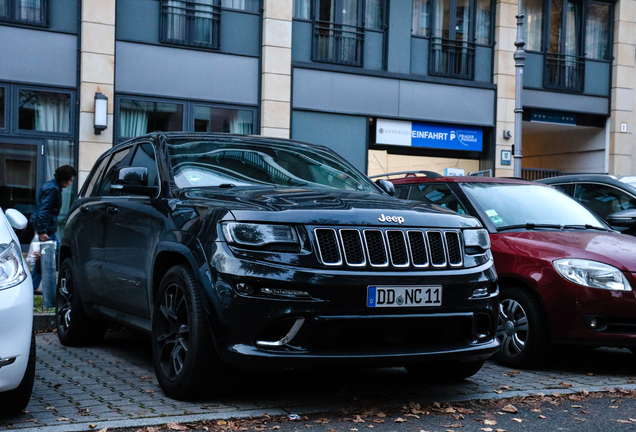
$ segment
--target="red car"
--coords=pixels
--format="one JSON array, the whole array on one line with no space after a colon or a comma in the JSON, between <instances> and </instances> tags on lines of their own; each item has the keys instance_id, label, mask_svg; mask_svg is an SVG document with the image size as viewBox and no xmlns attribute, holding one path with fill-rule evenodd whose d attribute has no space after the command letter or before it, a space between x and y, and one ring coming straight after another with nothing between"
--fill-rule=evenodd
<instances>
[{"instance_id":1,"label":"red car","mask_svg":"<svg viewBox=\"0 0 636 432\"><path fill-rule=\"evenodd\" d=\"M497 332L501 347L495 357L503 364L512 367L530 366L545 358L551 346L565 344L627 347L636 352L636 258L636 237L617 233L584 207L557 189L543 184L511 179L475 177L443 177L431 173L427 176L410 174L391 179L398 198L421 201L477 217L490 232L490 239L500 286L500 303Z\"/></svg>"}]
</instances>

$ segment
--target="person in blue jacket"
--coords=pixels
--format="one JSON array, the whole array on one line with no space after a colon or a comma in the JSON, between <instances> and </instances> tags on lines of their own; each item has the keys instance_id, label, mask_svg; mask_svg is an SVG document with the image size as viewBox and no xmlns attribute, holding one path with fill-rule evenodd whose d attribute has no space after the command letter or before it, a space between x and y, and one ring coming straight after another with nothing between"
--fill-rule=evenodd
<instances>
[{"instance_id":1,"label":"person in blue jacket","mask_svg":"<svg viewBox=\"0 0 636 432\"><path fill-rule=\"evenodd\" d=\"M65 165L57 168L54 174L54 179L44 183L37 195L34 210L30 217L30 221L38 237L40 242L51 240L56 242L56 248L59 249L59 240L56 234L57 226L57 220L62 203L62 190L72 184L77 174L75 168L69 165ZM33 268L32 274L34 291L39 294L38 288L42 279L38 262Z\"/></svg>"}]
</instances>

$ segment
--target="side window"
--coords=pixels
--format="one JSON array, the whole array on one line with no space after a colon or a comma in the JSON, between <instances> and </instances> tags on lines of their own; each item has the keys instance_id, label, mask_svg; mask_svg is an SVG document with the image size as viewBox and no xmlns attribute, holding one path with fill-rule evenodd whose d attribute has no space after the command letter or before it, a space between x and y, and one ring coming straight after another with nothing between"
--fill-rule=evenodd
<instances>
[{"instance_id":1,"label":"side window","mask_svg":"<svg viewBox=\"0 0 636 432\"><path fill-rule=\"evenodd\" d=\"M148 169L148 186L158 186L158 170L153 146L149 143L145 143L138 146L132 159L131 166L136 167L144 167Z\"/></svg>"},{"instance_id":2,"label":"side window","mask_svg":"<svg viewBox=\"0 0 636 432\"><path fill-rule=\"evenodd\" d=\"M622 210L631 209L636 208L636 199L621 191L612 187L603 185L582 183L576 185L574 198L593 212L602 218L606 218L610 214Z\"/></svg>"},{"instance_id":3,"label":"side window","mask_svg":"<svg viewBox=\"0 0 636 432\"><path fill-rule=\"evenodd\" d=\"M448 185L441 183L435 183L431 184L425 184L413 185L409 197L410 200L416 200L431 204L438 205L452 210L460 214L466 214L465 210L454 193L452 191Z\"/></svg>"},{"instance_id":4,"label":"side window","mask_svg":"<svg viewBox=\"0 0 636 432\"><path fill-rule=\"evenodd\" d=\"M105 168L109 158L105 157L100 161L98 165L96 165L92 172L90 177L87 181L85 189L83 193L82 192L82 197L94 196L93 193L98 191L94 188L100 181Z\"/></svg>"},{"instance_id":5,"label":"side window","mask_svg":"<svg viewBox=\"0 0 636 432\"><path fill-rule=\"evenodd\" d=\"M98 195L104 196L113 195L109 192L111 184L116 180L117 173L119 169L128 165L127 161L129 160L128 156L130 152L132 147L127 148L113 154L111 159L105 172L104 178L101 182Z\"/></svg>"},{"instance_id":6,"label":"side window","mask_svg":"<svg viewBox=\"0 0 636 432\"><path fill-rule=\"evenodd\" d=\"M401 199L408 199L409 189L410 191L410 186L408 185L396 185L395 188L395 197Z\"/></svg>"}]
</instances>

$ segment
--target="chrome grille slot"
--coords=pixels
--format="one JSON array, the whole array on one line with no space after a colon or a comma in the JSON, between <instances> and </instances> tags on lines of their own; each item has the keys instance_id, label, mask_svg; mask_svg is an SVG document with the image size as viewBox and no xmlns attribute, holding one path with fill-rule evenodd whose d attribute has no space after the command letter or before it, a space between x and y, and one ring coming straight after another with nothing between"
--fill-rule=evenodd
<instances>
[{"instance_id":1,"label":"chrome grille slot","mask_svg":"<svg viewBox=\"0 0 636 432\"><path fill-rule=\"evenodd\" d=\"M461 266L463 262L462 258L461 243L460 245L459 233L456 231L445 231L446 246L447 246L449 264L452 266Z\"/></svg>"},{"instance_id":2,"label":"chrome grille slot","mask_svg":"<svg viewBox=\"0 0 636 432\"><path fill-rule=\"evenodd\" d=\"M407 232L409 244L409 248L411 253L411 258L412 262L415 267L428 267L428 256L426 243L423 231L421 231L412 230Z\"/></svg>"},{"instance_id":3,"label":"chrome grille slot","mask_svg":"<svg viewBox=\"0 0 636 432\"><path fill-rule=\"evenodd\" d=\"M339 232L343 247L345 262L351 266L362 266L366 265L366 261L364 251L362 244L362 238L358 229L341 229Z\"/></svg>"},{"instance_id":4,"label":"chrome grille slot","mask_svg":"<svg viewBox=\"0 0 636 432\"><path fill-rule=\"evenodd\" d=\"M321 261L326 265L341 265L342 261L335 230L330 228L315 228L315 234Z\"/></svg>"},{"instance_id":5,"label":"chrome grille slot","mask_svg":"<svg viewBox=\"0 0 636 432\"><path fill-rule=\"evenodd\" d=\"M464 265L463 259L464 253L460 230L454 229L404 229L395 227L389 228L366 228L346 227L341 228L321 227L313 227L318 260L323 264L329 266L384 268L388 267L417 270L427 269L458 268Z\"/></svg>"},{"instance_id":6,"label":"chrome grille slot","mask_svg":"<svg viewBox=\"0 0 636 432\"><path fill-rule=\"evenodd\" d=\"M427 231L427 235L431 257L431 262L434 267L442 267L446 265L446 255L444 249L444 243L441 231Z\"/></svg>"},{"instance_id":7,"label":"chrome grille slot","mask_svg":"<svg viewBox=\"0 0 636 432\"><path fill-rule=\"evenodd\" d=\"M396 267L405 267L409 266L409 258L404 232L400 230L387 230L386 232L389 248L389 252L392 265Z\"/></svg>"},{"instance_id":8,"label":"chrome grille slot","mask_svg":"<svg viewBox=\"0 0 636 432\"><path fill-rule=\"evenodd\" d=\"M371 265L378 267L384 267L388 266L387 252L383 232L380 230L363 230L368 257Z\"/></svg>"}]
</instances>

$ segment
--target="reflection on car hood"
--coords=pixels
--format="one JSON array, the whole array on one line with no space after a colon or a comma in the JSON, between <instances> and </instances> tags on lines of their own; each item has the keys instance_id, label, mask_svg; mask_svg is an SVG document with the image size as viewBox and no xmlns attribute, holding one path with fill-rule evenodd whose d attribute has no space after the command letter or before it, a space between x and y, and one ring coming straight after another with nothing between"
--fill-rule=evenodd
<instances>
[{"instance_id":1,"label":"reflection on car hood","mask_svg":"<svg viewBox=\"0 0 636 432\"><path fill-rule=\"evenodd\" d=\"M466 228L481 226L477 219L461 215L444 208L412 201L405 201L380 194L332 189L272 188L235 187L226 189L212 188L182 190L180 198L185 202L221 207L229 209L237 220L247 221L280 222L311 224L353 225L366 226L370 225L389 226L416 226ZM392 221L381 221L388 216L402 218L402 222Z\"/></svg>"},{"instance_id":2,"label":"reflection on car hood","mask_svg":"<svg viewBox=\"0 0 636 432\"><path fill-rule=\"evenodd\" d=\"M587 259L606 263L614 266L624 271L636 272L636 237L616 233L589 231L527 231L521 232L499 233L515 254L524 255L551 261L562 258L576 258Z\"/></svg>"}]
</instances>

